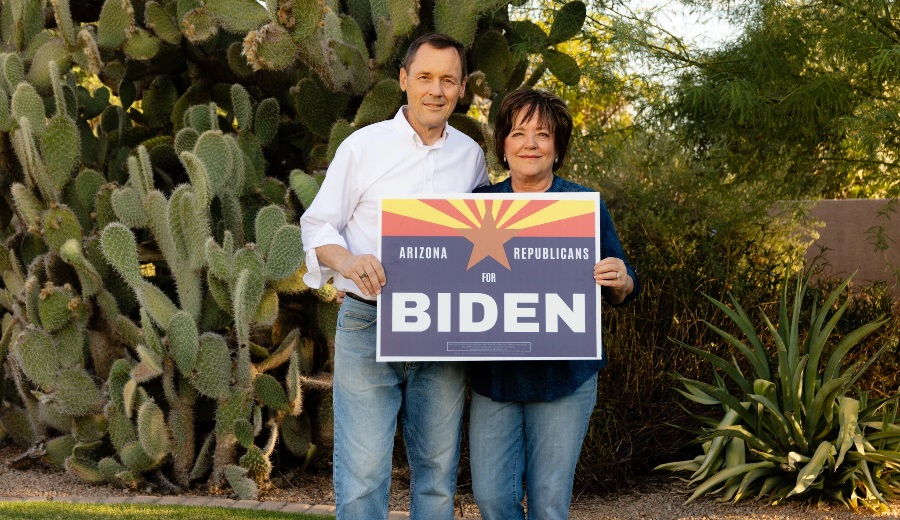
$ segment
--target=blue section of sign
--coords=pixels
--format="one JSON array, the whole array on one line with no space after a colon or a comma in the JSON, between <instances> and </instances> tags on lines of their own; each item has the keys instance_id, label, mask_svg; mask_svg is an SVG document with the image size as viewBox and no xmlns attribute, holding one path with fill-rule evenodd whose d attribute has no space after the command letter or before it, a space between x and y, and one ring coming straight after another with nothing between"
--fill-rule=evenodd
<instances>
[{"instance_id":1,"label":"blue section of sign","mask_svg":"<svg viewBox=\"0 0 900 520\"><path fill-rule=\"evenodd\" d=\"M381 259L388 279L380 301L381 355L389 357L489 357L584 358L597 357L596 288L593 278L595 238L513 237L504 246L510 266L509 271L492 257L486 258L467 270L473 244L463 237L389 237L382 237Z\"/></svg>"}]
</instances>

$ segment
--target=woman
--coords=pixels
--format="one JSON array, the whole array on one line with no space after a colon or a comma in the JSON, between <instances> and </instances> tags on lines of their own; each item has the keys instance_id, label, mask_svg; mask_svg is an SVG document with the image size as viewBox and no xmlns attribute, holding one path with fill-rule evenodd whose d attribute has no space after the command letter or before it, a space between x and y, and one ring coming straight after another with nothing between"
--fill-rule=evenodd
<instances>
[{"instance_id":1,"label":"woman","mask_svg":"<svg viewBox=\"0 0 900 520\"><path fill-rule=\"evenodd\" d=\"M478 362L470 364L470 383L473 391L470 412L470 455L475 499L484 520L525 519L522 499L527 495L528 516L530 520L567 518L571 498L575 468L596 400L598 372L606 361L514 361ZM548 92L520 88L504 97L495 128L495 151L511 174L506 181L474 190L487 193L580 192L593 190L562 179L554 174L564 162L572 130L572 119L563 101ZM602 295L606 303L617 306L634 299L639 291L638 277L626 259L607 208L601 199L601 259L593 268L593 281L602 287Z\"/></svg>"}]
</instances>

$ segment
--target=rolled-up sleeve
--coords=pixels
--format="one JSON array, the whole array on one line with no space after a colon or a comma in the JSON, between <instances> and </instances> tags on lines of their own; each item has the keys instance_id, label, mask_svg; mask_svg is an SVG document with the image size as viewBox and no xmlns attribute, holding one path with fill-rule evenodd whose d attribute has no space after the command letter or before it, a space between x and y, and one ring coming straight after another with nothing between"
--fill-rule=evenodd
<instances>
[{"instance_id":1,"label":"rolled-up sleeve","mask_svg":"<svg viewBox=\"0 0 900 520\"><path fill-rule=\"evenodd\" d=\"M313 202L300 218L301 232L307 270L303 280L309 287L320 288L337 273L334 269L319 263L315 249L325 245L337 245L349 249L346 239L341 233L348 221L358 198L353 171L352 156L348 146L341 146L328 169L325 179Z\"/></svg>"}]
</instances>

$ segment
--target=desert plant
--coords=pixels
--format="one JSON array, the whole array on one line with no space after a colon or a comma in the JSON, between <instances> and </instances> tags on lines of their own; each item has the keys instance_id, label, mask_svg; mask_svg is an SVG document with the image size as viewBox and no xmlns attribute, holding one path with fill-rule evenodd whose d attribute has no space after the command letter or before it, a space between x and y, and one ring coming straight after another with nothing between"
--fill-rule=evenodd
<instances>
[{"instance_id":1,"label":"desert plant","mask_svg":"<svg viewBox=\"0 0 900 520\"><path fill-rule=\"evenodd\" d=\"M88 481L130 486L157 484L167 490L204 480L213 487L228 484L243 497L255 497L279 461L305 468L316 451L327 454L332 439L329 391L335 316L334 287L311 291L302 282L302 246L296 220L314 197L329 159L343 138L362 126L392 116L402 103L397 74L404 45L420 33L438 30L464 42L477 71L469 77L472 92L495 100L523 82L532 55L553 62L545 69L573 82L581 75L576 62L555 48L578 33L585 18L583 2L570 2L538 43L520 52L509 51L525 27L511 24L508 0L468 1L462 10L454 2L293 0L107 0L100 2L0 0L0 357L4 387L0 432L24 448L41 447L46 460ZM485 143L485 125L459 112L453 122ZM458 104L464 113L472 97Z\"/></svg>"},{"instance_id":2,"label":"desert plant","mask_svg":"<svg viewBox=\"0 0 900 520\"><path fill-rule=\"evenodd\" d=\"M765 333L757 333L743 307L732 298L733 308L718 300L710 299L745 335L745 341L710 323L706 324L739 353L740 362L733 357L731 362L704 350L675 340L679 345L714 366L715 382L711 384L673 374L683 387L679 393L696 404L715 407L725 413L719 416L694 415L704 426L697 440L704 452L691 460L661 464L657 469L692 472L689 483L694 489L688 503L707 493L722 492L722 501L738 501L752 497L766 498L775 504L791 497L838 501L854 509L862 505L876 510L900 493L900 426L896 422L898 396L870 401L864 392L855 399L847 395L862 375L891 344L887 344L874 355L844 368L845 357L858 344L888 320L870 321L835 341L832 332L851 301L837 304L850 282L848 278L821 303L805 299L809 273L798 275L793 292L793 301L789 301L789 279L785 279L779 303L777 326L764 315ZM771 357L767 346L775 350Z\"/></svg>"}]
</instances>

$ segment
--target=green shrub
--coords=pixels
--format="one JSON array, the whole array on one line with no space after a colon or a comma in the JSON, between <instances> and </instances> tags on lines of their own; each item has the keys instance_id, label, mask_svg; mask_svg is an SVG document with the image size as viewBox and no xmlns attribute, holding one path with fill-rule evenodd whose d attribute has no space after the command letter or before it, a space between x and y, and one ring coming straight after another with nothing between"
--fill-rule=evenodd
<instances>
[{"instance_id":1,"label":"green shrub","mask_svg":"<svg viewBox=\"0 0 900 520\"><path fill-rule=\"evenodd\" d=\"M708 493L723 492L722 500L737 501L757 496L777 503L793 496L810 499L837 500L854 509L862 505L877 511L900 492L900 424L896 423L898 396L871 400L863 392L857 400L847 395L864 373L892 343L887 343L869 358L846 366L847 353L886 323L886 319L866 323L836 340L834 330L852 300L837 303L851 281L847 279L822 301L807 298L808 274L798 277L791 300L786 277L774 323L764 315L765 328L758 332L740 304L732 297L731 307L713 298L708 298L741 330L744 340L708 322L708 327L735 349L741 364L732 356L732 361L682 342L676 343L713 366L715 379L712 384L674 374L675 379L684 387L678 392L689 400L725 413L720 416L695 415L704 428L697 439L704 451L694 459L660 465L657 469L692 472L689 484L695 488L688 502ZM766 350L769 343L775 346L774 357Z\"/></svg>"}]
</instances>

